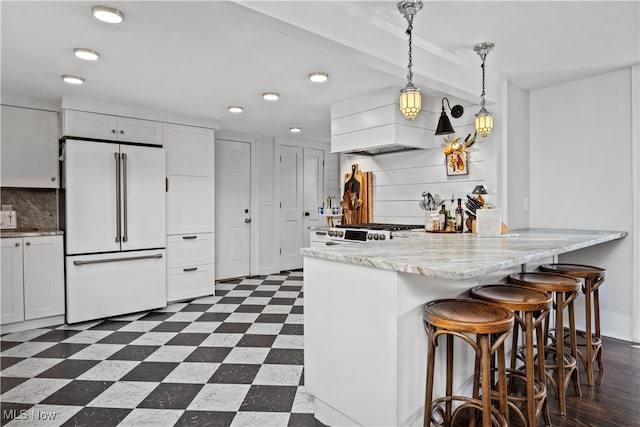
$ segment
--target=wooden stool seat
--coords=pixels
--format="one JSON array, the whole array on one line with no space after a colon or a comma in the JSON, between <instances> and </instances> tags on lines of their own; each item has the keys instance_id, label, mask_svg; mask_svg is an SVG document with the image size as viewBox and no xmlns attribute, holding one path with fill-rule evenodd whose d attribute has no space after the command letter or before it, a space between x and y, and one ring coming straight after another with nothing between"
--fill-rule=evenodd
<instances>
[{"instance_id":1,"label":"wooden stool seat","mask_svg":"<svg viewBox=\"0 0 640 427\"><path fill-rule=\"evenodd\" d=\"M580 292L580 281L570 276L552 273L538 272L525 272L523 273L515 273L508 276L509 283L527 287L531 289L548 292L553 295L555 304L555 327L563 332L564 318L563 311L567 309L570 328L569 340L570 344L570 355L566 354L562 332L560 338L549 344L550 339L549 316L547 316L544 329L545 356L555 355L555 364L549 363L545 365L548 380L551 384L559 401L559 410L562 415L566 415L566 391L572 378L576 395L581 396L577 365L578 353L577 349L574 308L573 302ZM551 369L556 371L557 380L550 374Z\"/></svg>"},{"instance_id":2,"label":"wooden stool seat","mask_svg":"<svg viewBox=\"0 0 640 427\"><path fill-rule=\"evenodd\" d=\"M549 293L521 286L500 284L492 284L473 287L470 292L472 297L496 303L514 312L515 323L512 335L512 343L511 368L507 370L508 398L509 404L524 426L534 427L538 425L539 412L544 412L545 418L545 425L551 425L547 402L543 323L550 311L552 304L552 298ZM519 352L523 353L524 366L516 370L516 359ZM514 389L524 381L525 395L516 394ZM525 343L523 347L518 347L518 336L520 329L524 335ZM536 358L533 353L535 349L540 356ZM534 334L538 336L534 344ZM519 406L524 406L524 412Z\"/></svg>"},{"instance_id":3,"label":"wooden stool seat","mask_svg":"<svg viewBox=\"0 0 640 427\"><path fill-rule=\"evenodd\" d=\"M424 311L424 315L425 321L439 328L454 329L459 332L463 332L479 334L496 334L511 330L513 323L513 314L507 310L495 305L491 305L483 303L470 299L445 299L431 302L426 305Z\"/></svg>"},{"instance_id":4,"label":"wooden stool seat","mask_svg":"<svg viewBox=\"0 0 640 427\"><path fill-rule=\"evenodd\" d=\"M471 295L475 298L479 298L496 303L512 311L538 311L550 308L552 300L551 295L545 292L521 286L517 286L501 284L494 284L492 285L485 285L474 287L471 291Z\"/></svg>"},{"instance_id":5,"label":"wooden stool seat","mask_svg":"<svg viewBox=\"0 0 640 427\"><path fill-rule=\"evenodd\" d=\"M579 347L584 347L584 351L579 349L578 353L587 374L587 381L590 386L594 385L593 371L594 367L594 362L597 361L600 372L604 372L604 366L602 354L601 328L600 323L599 296L599 288L604 282L606 278L606 270L598 267L588 265L564 263L556 263L554 264L544 264L540 266L540 271L557 273L584 280L584 285L582 289L585 299L585 331L577 331L577 336L584 340L578 343Z\"/></svg>"},{"instance_id":6,"label":"wooden stool seat","mask_svg":"<svg viewBox=\"0 0 640 427\"><path fill-rule=\"evenodd\" d=\"M425 403L424 426L439 425L451 426L464 417L463 413L471 411L471 416L474 420L477 412L481 414L483 427L498 425L504 427L508 426L508 411L506 389L506 372L504 348L504 342L513 326L514 316L512 312L496 304L470 299L444 299L430 302L424 307L424 323L429 335ZM453 395L454 349L454 336L468 343L475 352L475 370L472 397ZM445 396L433 400L433 387L435 367L435 354L440 336L446 336L446 389ZM497 376L497 393L492 393L493 380L492 376L491 361L495 355L498 359ZM492 399L499 401L499 408L492 406ZM452 402L462 402L454 411Z\"/></svg>"}]
</instances>

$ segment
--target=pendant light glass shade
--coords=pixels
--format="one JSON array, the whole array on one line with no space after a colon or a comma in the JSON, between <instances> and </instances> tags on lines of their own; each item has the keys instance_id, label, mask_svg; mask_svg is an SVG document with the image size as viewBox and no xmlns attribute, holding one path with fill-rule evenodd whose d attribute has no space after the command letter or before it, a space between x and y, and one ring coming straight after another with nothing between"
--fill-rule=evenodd
<instances>
[{"instance_id":1,"label":"pendant light glass shade","mask_svg":"<svg viewBox=\"0 0 640 427\"><path fill-rule=\"evenodd\" d=\"M418 89L412 86L407 85L401 92L400 101L400 109L405 119L410 120L414 120L417 116L421 109L421 95Z\"/></svg>"},{"instance_id":2,"label":"pendant light glass shade","mask_svg":"<svg viewBox=\"0 0 640 427\"><path fill-rule=\"evenodd\" d=\"M493 119L492 114L483 107L475 116L475 125L476 131L480 136L484 137L488 137L493 127Z\"/></svg>"}]
</instances>

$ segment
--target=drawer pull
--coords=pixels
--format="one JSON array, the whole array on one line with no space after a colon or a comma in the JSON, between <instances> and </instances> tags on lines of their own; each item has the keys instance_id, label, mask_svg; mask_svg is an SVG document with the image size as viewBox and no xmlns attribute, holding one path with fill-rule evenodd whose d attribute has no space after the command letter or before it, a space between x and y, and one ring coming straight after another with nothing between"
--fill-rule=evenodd
<instances>
[{"instance_id":1,"label":"drawer pull","mask_svg":"<svg viewBox=\"0 0 640 427\"><path fill-rule=\"evenodd\" d=\"M195 239L197 239L197 236L193 235L194 236L183 236L182 238L186 240Z\"/></svg>"},{"instance_id":2,"label":"drawer pull","mask_svg":"<svg viewBox=\"0 0 640 427\"><path fill-rule=\"evenodd\" d=\"M327 232L325 231L316 231L315 234L318 235L327 235Z\"/></svg>"},{"instance_id":3,"label":"drawer pull","mask_svg":"<svg viewBox=\"0 0 640 427\"><path fill-rule=\"evenodd\" d=\"M197 267L191 267L187 268L183 268L184 273L185 272L189 272L196 271L197 269Z\"/></svg>"}]
</instances>

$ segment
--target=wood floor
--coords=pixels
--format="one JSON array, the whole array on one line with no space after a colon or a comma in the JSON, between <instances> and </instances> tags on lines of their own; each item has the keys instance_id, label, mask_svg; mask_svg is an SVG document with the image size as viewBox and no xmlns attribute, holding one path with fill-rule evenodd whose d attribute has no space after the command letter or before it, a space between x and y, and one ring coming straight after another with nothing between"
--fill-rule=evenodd
<instances>
[{"instance_id":1,"label":"wood floor","mask_svg":"<svg viewBox=\"0 0 640 427\"><path fill-rule=\"evenodd\" d=\"M567 416L561 416L558 411L557 400L552 392L549 400L553 427L593 426L598 427L631 427L640 426L640 346L634 346L628 342L603 337L603 352L605 372L601 373L596 368L594 374L594 386L587 386L585 370L580 368L580 381L582 392L582 397L576 397L573 392L573 387L569 388L567 399Z\"/></svg>"}]
</instances>

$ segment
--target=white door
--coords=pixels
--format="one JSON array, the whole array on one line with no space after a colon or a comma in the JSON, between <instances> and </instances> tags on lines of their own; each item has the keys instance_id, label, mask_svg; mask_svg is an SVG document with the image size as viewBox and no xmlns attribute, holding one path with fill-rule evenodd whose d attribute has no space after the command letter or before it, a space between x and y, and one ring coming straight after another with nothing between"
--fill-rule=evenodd
<instances>
[{"instance_id":1,"label":"white door","mask_svg":"<svg viewBox=\"0 0 640 427\"><path fill-rule=\"evenodd\" d=\"M66 254L78 254L94 252L110 252L120 250L118 223L117 219L119 212L116 201L118 192L116 175L120 167L119 144L71 140L67 140L64 151L65 161L64 167L65 179L66 229Z\"/></svg>"},{"instance_id":2,"label":"white door","mask_svg":"<svg viewBox=\"0 0 640 427\"><path fill-rule=\"evenodd\" d=\"M303 151L302 147L280 146L280 170L279 174L280 180L281 217L280 242L280 266L281 270L297 269L302 267L302 257L299 252L304 243L303 220Z\"/></svg>"},{"instance_id":3,"label":"white door","mask_svg":"<svg viewBox=\"0 0 640 427\"><path fill-rule=\"evenodd\" d=\"M216 263L215 272L217 280L250 275L250 238L251 224L250 195L251 169L250 143L225 140L216 140L215 191L216 197L215 224L216 236L215 243Z\"/></svg>"},{"instance_id":4,"label":"white door","mask_svg":"<svg viewBox=\"0 0 640 427\"><path fill-rule=\"evenodd\" d=\"M121 159L121 180L122 184L121 197L121 207L122 217L121 221L122 233L121 250L127 250L158 248L166 247L166 235L165 170L166 157L164 149L159 148L124 145L120 145Z\"/></svg>"},{"instance_id":5,"label":"white door","mask_svg":"<svg viewBox=\"0 0 640 427\"><path fill-rule=\"evenodd\" d=\"M327 225L324 217L318 216L316 209L324 203L326 208L326 202L324 199L324 151L316 149L304 148L304 164L303 168L304 172L303 186L304 214L303 225L304 247L310 247L310 234L306 232L311 226L318 226Z\"/></svg>"}]
</instances>

